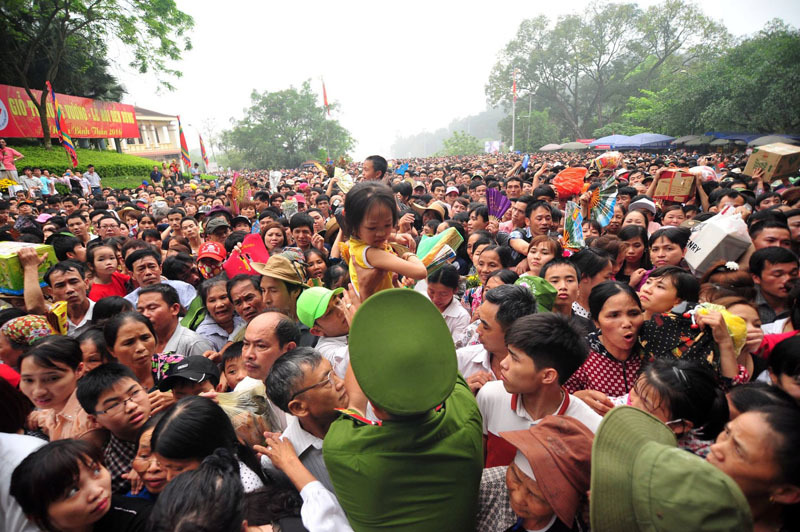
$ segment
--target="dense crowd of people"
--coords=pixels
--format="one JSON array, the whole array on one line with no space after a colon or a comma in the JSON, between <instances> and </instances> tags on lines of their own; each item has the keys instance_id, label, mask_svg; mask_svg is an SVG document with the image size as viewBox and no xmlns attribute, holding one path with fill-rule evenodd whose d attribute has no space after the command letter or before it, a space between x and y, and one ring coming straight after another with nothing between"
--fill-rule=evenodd
<instances>
[{"instance_id":1,"label":"dense crowd of people","mask_svg":"<svg viewBox=\"0 0 800 532\"><path fill-rule=\"evenodd\" d=\"M625 152L614 165L595 161L597 153L508 154L387 161L380 156L334 165L219 175L215 181L200 180L198 170L158 169L138 189L105 189L94 167L67 179L69 194L43 186L46 169L25 168L0 206L0 240L29 243L3 261L18 261L25 289L0 289L0 412L0 502L4 530L187 531L524 530L797 530L800 519L800 307L800 189L789 176L767 181L760 170L746 176L747 154ZM745 225L750 244L736 253L725 247L703 268L687 263L687 251L708 222L725 216ZM669 171L708 167L684 202L667 201L655 192ZM560 185L564 169L588 168L573 194ZM440 260L426 250L447 240L449 255ZM23 154L3 151L5 167L20 159ZM595 210L599 196L607 213Z\"/></svg>"}]
</instances>

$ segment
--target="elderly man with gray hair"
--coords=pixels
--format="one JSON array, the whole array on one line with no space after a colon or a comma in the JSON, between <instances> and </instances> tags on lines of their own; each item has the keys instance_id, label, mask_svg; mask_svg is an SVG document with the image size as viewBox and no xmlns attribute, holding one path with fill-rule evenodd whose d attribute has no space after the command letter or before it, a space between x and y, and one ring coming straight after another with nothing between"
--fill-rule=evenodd
<instances>
[{"instance_id":1,"label":"elderly man with gray hair","mask_svg":"<svg viewBox=\"0 0 800 532\"><path fill-rule=\"evenodd\" d=\"M347 408L349 399L343 380L337 376L329 361L311 347L299 347L280 356L273 364L266 380L267 393L272 403L288 414L287 426L281 435L284 445L282 449L257 447L258 451L265 455L262 459L262 468L270 470L276 467L284 471L297 486L290 467L284 467L286 461L299 460L306 470L327 489L333 493L333 486L323 460L322 449L323 440L331 424L339 415L338 409ZM280 455L276 458L277 451Z\"/></svg>"}]
</instances>

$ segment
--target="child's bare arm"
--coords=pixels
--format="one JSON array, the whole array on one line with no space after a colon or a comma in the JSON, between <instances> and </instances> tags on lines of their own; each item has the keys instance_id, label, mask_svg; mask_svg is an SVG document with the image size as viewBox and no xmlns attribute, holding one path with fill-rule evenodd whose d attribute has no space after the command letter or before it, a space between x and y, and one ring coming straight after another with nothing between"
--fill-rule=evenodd
<instances>
[{"instance_id":1,"label":"child's bare arm","mask_svg":"<svg viewBox=\"0 0 800 532\"><path fill-rule=\"evenodd\" d=\"M368 262L375 268L393 272L408 277L419 280L427 278L427 271L425 265L412 253L404 253L404 259L386 251L374 248L368 248L366 253Z\"/></svg>"}]
</instances>

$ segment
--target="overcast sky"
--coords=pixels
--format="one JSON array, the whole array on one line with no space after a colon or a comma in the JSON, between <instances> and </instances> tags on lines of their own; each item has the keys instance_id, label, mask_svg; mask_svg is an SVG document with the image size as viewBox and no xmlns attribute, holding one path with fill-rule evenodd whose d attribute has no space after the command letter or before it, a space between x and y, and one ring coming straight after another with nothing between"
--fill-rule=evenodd
<instances>
[{"instance_id":1,"label":"overcast sky","mask_svg":"<svg viewBox=\"0 0 800 532\"><path fill-rule=\"evenodd\" d=\"M191 123L206 135L204 124L213 120L218 130L229 127L231 118L241 118L253 89L275 91L298 85L308 78L322 99L320 76L324 77L329 100L340 106L334 115L358 142L352 155L358 159L374 153L393 156L389 151L395 137L448 126L450 120L485 110L484 86L499 51L515 34L521 20L543 14L551 17L578 12L590 3L584 0L536 1L494 1L486 2L437 0L392 2L372 1L314 1L214 0L177 0L179 8L194 17L193 47L175 67L184 73L182 78L172 81L175 91L157 91L159 80L150 75L138 75L125 67L123 56L112 57L120 64L115 71L128 92L122 101L167 114L180 114L191 150L199 145ZM800 26L800 3L796 0L764 0L757 3L741 0L703 0L700 4L705 14L723 22L735 36L757 32L771 18L781 18L794 26ZM657 2L644 0L638 3L644 7Z\"/></svg>"}]
</instances>

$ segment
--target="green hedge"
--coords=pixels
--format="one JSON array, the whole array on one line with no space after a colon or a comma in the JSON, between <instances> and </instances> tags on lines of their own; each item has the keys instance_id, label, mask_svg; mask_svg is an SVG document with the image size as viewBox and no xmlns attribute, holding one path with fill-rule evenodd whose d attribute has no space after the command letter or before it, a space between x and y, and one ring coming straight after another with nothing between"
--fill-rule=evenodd
<instances>
[{"instance_id":1,"label":"green hedge","mask_svg":"<svg viewBox=\"0 0 800 532\"><path fill-rule=\"evenodd\" d=\"M86 149L76 149L79 163L78 170L84 172L88 164L93 164L97 172L102 178L118 176L132 176L137 175L148 176L153 166L160 163L146 158L123 154L107 150L103 151ZM71 168L71 161L63 148L59 145L54 145L52 150L48 151L42 147L22 146L15 148L26 157L18 162L17 166L20 171L25 166L37 166L48 170L54 174L62 175L64 171Z\"/></svg>"},{"instance_id":2,"label":"green hedge","mask_svg":"<svg viewBox=\"0 0 800 532\"><path fill-rule=\"evenodd\" d=\"M139 187L144 179L149 181L149 175L155 165L161 166L160 162L145 158L126 154L121 154L108 150L104 151L85 149L77 149L79 165L77 170L84 172L88 164L93 164L97 172L101 177L103 186L118 189ZM55 144L50 151L38 146L18 146L14 148L25 156L17 163L17 167L20 172L24 166L38 167L49 170L51 174L62 175L67 169L71 169L71 161L62 147ZM205 180L213 180L217 177L205 174L200 177Z\"/></svg>"},{"instance_id":3,"label":"green hedge","mask_svg":"<svg viewBox=\"0 0 800 532\"><path fill-rule=\"evenodd\" d=\"M137 175L133 176L129 175L123 176L115 176L106 178L101 175L103 187L109 187L114 189L135 188L141 185L143 180L150 182L149 176L142 177ZM208 181L217 179L215 176L203 174L200 179Z\"/></svg>"}]
</instances>

